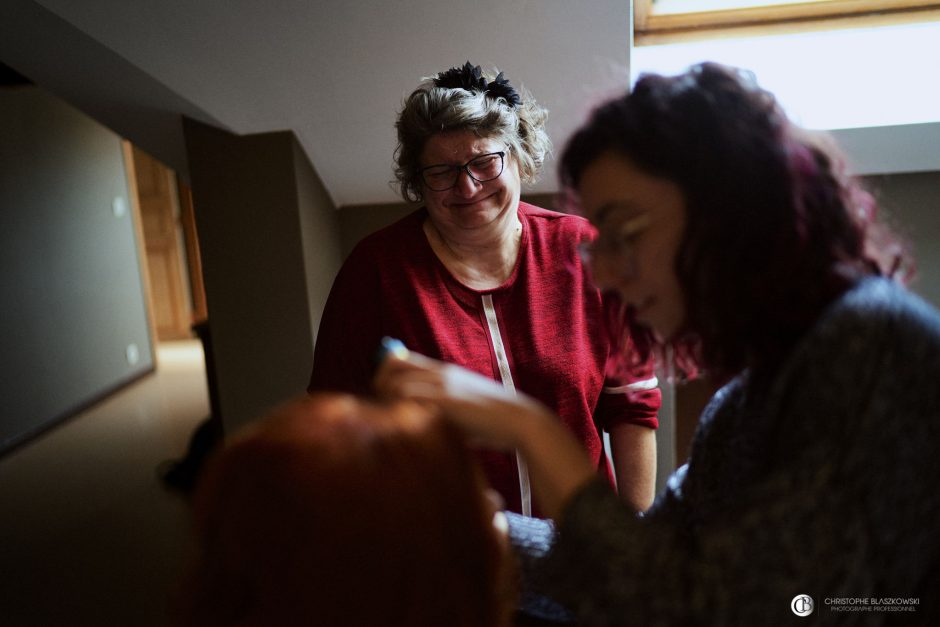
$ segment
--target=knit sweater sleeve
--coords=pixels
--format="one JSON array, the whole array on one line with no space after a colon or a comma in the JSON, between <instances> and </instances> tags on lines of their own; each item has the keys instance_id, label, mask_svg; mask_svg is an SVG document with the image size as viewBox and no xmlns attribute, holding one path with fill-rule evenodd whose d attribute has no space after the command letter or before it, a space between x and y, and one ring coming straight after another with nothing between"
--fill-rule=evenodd
<instances>
[{"instance_id":1,"label":"knit sweater sleeve","mask_svg":"<svg viewBox=\"0 0 940 627\"><path fill-rule=\"evenodd\" d=\"M789 606L795 595L810 594L829 620L839 624L880 623L869 614L839 614L823 604L825 597L916 596L936 569L938 550L933 534L940 523L940 499L934 494L940 471L935 451L940 444L934 424L940 412L940 389L934 378L940 370L940 317L896 288L878 283L842 300L800 344L780 371L766 399L755 410L739 396L729 396L713 408L714 416L701 427L686 477L661 497L648 516L637 518L602 484L588 484L571 499L560 520L555 545L539 569L547 592L576 611L581 625L662 624L778 624L793 617ZM739 477L728 469L747 468Z\"/></svg>"}]
</instances>

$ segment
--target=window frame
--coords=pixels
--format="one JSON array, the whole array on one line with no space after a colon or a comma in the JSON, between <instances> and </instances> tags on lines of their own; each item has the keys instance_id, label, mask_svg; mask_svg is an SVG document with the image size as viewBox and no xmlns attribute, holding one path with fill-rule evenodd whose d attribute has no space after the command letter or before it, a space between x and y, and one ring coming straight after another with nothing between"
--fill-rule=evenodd
<instances>
[{"instance_id":1,"label":"window frame","mask_svg":"<svg viewBox=\"0 0 940 627\"><path fill-rule=\"evenodd\" d=\"M644 45L746 34L768 34L779 31L814 30L847 26L865 26L940 19L940 2L923 0L830 0L826 2L805 2L755 7L657 15L652 11L653 0L633 0L634 45Z\"/></svg>"}]
</instances>

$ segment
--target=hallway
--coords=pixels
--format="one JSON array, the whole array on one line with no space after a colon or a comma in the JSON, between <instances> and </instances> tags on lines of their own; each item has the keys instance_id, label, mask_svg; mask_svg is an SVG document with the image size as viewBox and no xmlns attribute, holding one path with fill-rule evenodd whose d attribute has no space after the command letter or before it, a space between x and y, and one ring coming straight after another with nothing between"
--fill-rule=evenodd
<instances>
[{"instance_id":1,"label":"hallway","mask_svg":"<svg viewBox=\"0 0 940 627\"><path fill-rule=\"evenodd\" d=\"M194 428L209 414L202 345L195 339L159 345L157 372L144 378L20 448L0 460L0 624L7 626L155 626L168 624L167 605L169 594L179 577L190 546L187 504L182 497L164 488L156 472L161 462L182 457Z\"/></svg>"}]
</instances>

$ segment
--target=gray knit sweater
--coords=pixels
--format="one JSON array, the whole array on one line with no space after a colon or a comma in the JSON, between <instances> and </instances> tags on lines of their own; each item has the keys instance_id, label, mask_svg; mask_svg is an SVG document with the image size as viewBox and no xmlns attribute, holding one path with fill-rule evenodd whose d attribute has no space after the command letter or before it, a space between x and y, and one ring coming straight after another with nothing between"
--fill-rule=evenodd
<instances>
[{"instance_id":1,"label":"gray knit sweater","mask_svg":"<svg viewBox=\"0 0 940 627\"><path fill-rule=\"evenodd\" d=\"M869 278L835 301L790 355L769 387L760 393L744 374L719 391L703 413L688 464L675 474L646 516L636 517L602 483L592 484L577 492L563 513L557 532L512 518L511 530L529 585L568 605L577 615L580 625L684 625L873 624L939 624L940 601L940 316L929 306L886 279ZM810 595L816 606L809 620L796 617L790 606L797 595ZM912 602L913 612L884 609ZM543 544L553 544L546 556Z\"/></svg>"}]
</instances>

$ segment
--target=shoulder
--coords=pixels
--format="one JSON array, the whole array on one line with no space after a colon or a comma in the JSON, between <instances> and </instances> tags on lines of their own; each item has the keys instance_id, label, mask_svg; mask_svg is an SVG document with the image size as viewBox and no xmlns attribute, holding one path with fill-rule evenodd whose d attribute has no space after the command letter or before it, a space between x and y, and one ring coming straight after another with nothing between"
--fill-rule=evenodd
<instances>
[{"instance_id":1,"label":"shoulder","mask_svg":"<svg viewBox=\"0 0 940 627\"><path fill-rule=\"evenodd\" d=\"M423 237L422 225L426 215L426 210L422 207L408 214L392 223L365 236L354 246L344 263L344 267L358 267L364 264L370 265L387 260L396 259L400 261L411 257L401 251L413 251L419 237Z\"/></svg>"},{"instance_id":2,"label":"shoulder","mask_svg":"<svg viewBox=\"0 0 940 627\"><path fill-rule=\"evenodd\" d=\"M400 243L405 239L413 238L418 234L422 233L422 225L426 215L426 210L422 207L379 229L363 237L356 245L353 250L376 250Z\"/></svg>"},{"instance_id":3,"label":"shoulder","mask_svg":"<svg viewBox=\"0 0 940 627\"><path fill-rule=\"evenodd\" d=\"M520 202L519 214L521 219L525 221L531 230L536 236L564 238L579 240L592 235L594 229L584 217L541 208L524 202Z\"/></svg>"},{"instance_id":4,"label":"shoulder","mask_svg":"<svg viewBox=\"0 0 940 627\"><path fill-rule=\"evenodd\" d=\"M426 210L421 208L382 228L362 238L353 248L344 261L334 282L334 290L341 287L356 290L377 280L383 270L393 267L399 268L410 263L415 257L414 253L423 234L422 225Z\"/></svg>"},{"instance_id":5,"label":"shoulder","mask_svg":"<svg viewBox=\"0 0 940 627\"><path fill-rule=\"evenodd\" d=\"M834 389L846 394L856 391L862 381L881 380L892 377L914 376L916 372L940 366L940 316L931 306L892 280L879 277L869 277L861 280L830 304L821 314L815 324L800 341L784 364L780 374L784 378L817 380L824 377Z\"/></svg>"},{"instance_id":6,"label":"shoulder","mask_svg":"<svg viewBox=\"0 0 940 627\"><path fill-rule=\"evenodd\" d=\"M771 403L790 410L791 415L802 414L829 417L807 422L807 428L819 429L824 425L839 437L848 429L883 434L885 416L893 425L908 424L911 416L929 414L940 410L940 389L935 385L936 373L940 371L940 317L932 307L900 285L887 279L873 277L862 280L830 305L813 328L801 341L777 376Z\"/></svg>"},{"instance_id":7,"label":"shoulder","mask_svg":"<svg viewBox=\"0 0 940 627\"><path fill-rule=\"evenodd\" d=\"M862 280L833 303L823 315L813 333L817 342L828 344L848 342L853 343L878 344L887 343L898 349L920 345L922 349L928 349L940 353L940 316L935 309L894 281L879 277L871 277Z\"/></svg>"}]
</instances>

